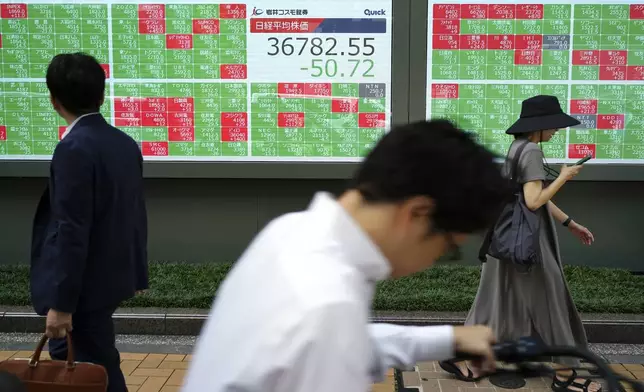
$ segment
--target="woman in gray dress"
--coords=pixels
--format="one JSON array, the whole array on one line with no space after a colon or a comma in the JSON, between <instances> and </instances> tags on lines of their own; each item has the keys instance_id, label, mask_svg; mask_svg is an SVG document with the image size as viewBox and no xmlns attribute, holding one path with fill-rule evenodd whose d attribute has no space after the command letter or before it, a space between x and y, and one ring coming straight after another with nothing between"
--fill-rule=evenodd
<instances>
[{"instance_id":1,"label":"woman in gray dress","mask_svg":"<svg viewBox=\"0 0 644 392\"><path fill-rule=\"evenodd\" d=\"M555 225L555 221L563 225L584 244L589 245L594 241L592 232L574 221L553 203L552 198L566 183L579 173L581 166L563 167L559 176L547 186L545 182L544 155L538 144L549 141L559 129L580 124L577 120L563 112L556 97L548 96L537 96L526 100L522 104L521 118L506 132L516 137L508 152L508 162L512 161L515 153L522 144L527 143L519 159L518 181L522 185L527 207L538 214L540 223L539 240L542 262L529 269L519 267L511 262L494 259L489 256L483 265L480 283L476 297L466 321L466 325L480 324L490 326L499 340L509 339L514 340L526 336L537 337L549 345L560 345L587 346L587 337L579 315L571 297L564 275ZM558 392L569 391L598 392L601 388L599 383L578 378L575 372L560 372L553 381L552 389ZM441 367L461 380L472 381L478 378L478 371L467 363L441 362ZM509 177L510 165L506 163L504 171ZM566 362L564 358L557 362Z\"/></svg>"}]
</instances>

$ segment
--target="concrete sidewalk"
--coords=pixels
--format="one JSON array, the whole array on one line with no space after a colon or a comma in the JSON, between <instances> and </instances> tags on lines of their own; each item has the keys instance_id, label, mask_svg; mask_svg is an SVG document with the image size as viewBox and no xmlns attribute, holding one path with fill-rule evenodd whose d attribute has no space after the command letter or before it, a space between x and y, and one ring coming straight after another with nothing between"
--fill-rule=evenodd
<instances>
[{"instance_id":1,"label":"concrete sidewalk","mask_svg":"<svg viewBox=\"0 0 644 392\"><path fill-rule=\"evenodd\" d=\"M116 331L120 334L165 335L198 335L207 317L208 310L204 309L129 308L120 308L114 316ZM581 314L588 335L589 341L597 343L613 343L644 344L644 315L632 314ZM462 312L384 312L380 311L373 314L372 321L377 322L384 322L408 325L430 325L447 324L458 325L464 322L466 314ZM3 307L0 311L0 333L14 332L21 333L38 333L44 331L44 318L36 315L30 307Z\"/></svg>"},{"instance_id":2,"label":"concrete sidewalk","mask_svg":"<svg viewBox=\"0 0 644 392\"><path fill-rule=\"evenodd\" d=\"M116 339L118 347L122 354L122 367L127 377L127 381L130 386L130 392L159 392L178 391L190 361L192 352L197 339L195 336L170 336L118 335ZM398 387L397 392L502 392L485 380L478 383L466 383L455 380L451 375L442 371L435 362L419 363L412 372L402 372L402 379ZM602 357L618 370L629 377L644 379L644 345L608 344L590 344L591 350ZM27 358L32 354L41 334L0 334L0 361L12 357ZM525 392L549 392L549 379L533 379L520 391ZM384 383L373 386L372 392L395 392L395 376L390 370Z\"/></svg>"},{"instance_id":3,"label":"concrete sidewalk","mask_svg":"<svg viewBox=\"0 0 644 392\"><path fill-rule=\"evenodd\" d=\"M420 363L414 371L407 372L403 372L403 386L398 391L410 392L414 391L419 392L506 392L509 390L497 387L491 383L487 378L475 383L471 382L464 382L457 380L447 373L442 370L436 362ZM641 364L618 363L610 365L617 372L631 379L644 380L644 365ZM517 390L523 392L551 392L552 379L541 377L526 380L526 386ZM634 390L629 386L625 388L626 392L630 392Z\"/></svg>"},{"instance_id":4,"label":"concrete sidewalk","mask_svg":"<svg viewBox=\"0 0 644 392\"><path fill-rule=\"evenodd\" d=\"M191 360L191 355L179 354L137 353L121 353L121 368L125 376L128 389L128 392L179 392ZM372 386L371 392L394 392L396 388L392 370L388 374L384 383L376 384ZM33 352L29 351L0 351L0 361L12 358L29 358ZM50 359L48 353L43 351L42 358Z\"/></svg>"},{"instance_id":5,"label":"concrete sidewalk","mask_svg":"<svg viewBox=\"0 0 644 392\"><path fill-rule=\"evenodd\" d=\"M191 360L191 355L181 354L135 353L121 353L121 368L124 373L129 392L179 392ZM397 391L438 392L503 392L507 390L496 387L487 380L471 383L456 380L450 375L442 370L436 362L419 363L414 371L402 372L402 383L397 390L393 370L389 370L385 382L372 385L371 392L393 392ZM617 372L630 378L644 380L644 365L638 364L621 363L611 365ZM528 379L525 387L519 390L523 392L549 392L551 380L544 378ZM28 358L32 355L32 351L0 351L0 361L11 358ZM43 352L44 358L49 358L47 353ZM626 388L626 392L632 392L631 388Z\"/></svg>"}]
</instances>

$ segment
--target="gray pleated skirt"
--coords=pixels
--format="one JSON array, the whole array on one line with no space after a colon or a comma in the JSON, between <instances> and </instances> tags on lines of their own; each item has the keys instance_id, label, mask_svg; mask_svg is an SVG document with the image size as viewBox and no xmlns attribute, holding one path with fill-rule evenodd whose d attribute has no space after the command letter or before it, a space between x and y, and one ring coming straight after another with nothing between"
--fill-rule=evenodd
<instances>
[{"instance_id":1,"label":"gray pleated skirt","mask_svg":"<svg viewBox=\"0 0 644 392\"><path fill-rule=\"evenodd\" d=\"M543 264L533 266L530 271L522 270L512 263L498 260L488 256L487 262L483 263L481 278L477 294L466 321L465 325L486 325L491 327L499 340L515 340L521 337L530 336L538 338L548 345L569 345L587 348L587 337L581 319L569 291L563 272L556 230L553 219L547 208L541 208L539 212L541 223L539 237ZM577 366L578 361L558 357L555 361Z\"/></svg>"}]
</instances>

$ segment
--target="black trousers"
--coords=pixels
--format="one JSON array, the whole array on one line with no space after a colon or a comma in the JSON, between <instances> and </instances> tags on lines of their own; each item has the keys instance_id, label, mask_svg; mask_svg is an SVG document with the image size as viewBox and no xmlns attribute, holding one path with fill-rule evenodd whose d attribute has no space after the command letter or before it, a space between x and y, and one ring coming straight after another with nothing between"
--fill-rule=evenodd
<instances>
[{"instance_id":1,"label":"black trousers","mask_svg":"<svg viewBox=\"0 0 644 392\"><path fill-rule=\"evenodd\" d=\"M120 356L115 344L114 324L112 318L115 308L96 311L75 313L72 317L72 325L73 329L71 334L75 360L79 362L88 362L101 365L106 368L108 376L108 387L107 392L127 392L124 376L120 368ZM49 351L52 359L65 360L67 356L68 350L66 339L49 339Z\"/></svg>"}]
</instances>

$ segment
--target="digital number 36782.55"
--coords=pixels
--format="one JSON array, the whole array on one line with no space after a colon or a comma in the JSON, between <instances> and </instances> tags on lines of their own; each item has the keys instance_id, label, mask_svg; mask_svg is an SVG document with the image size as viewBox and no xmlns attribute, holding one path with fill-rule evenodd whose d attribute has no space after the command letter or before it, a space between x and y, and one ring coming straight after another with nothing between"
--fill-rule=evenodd
<instances>
[{"instance_id":1,"label":"digital number 36782.55","mask_svg":"<svg viewBox=\"0 0 644 392\"><path fill-rule=\"evenodd\" d=\"M287 56L296 55L300 56L307 51L314 56L341 56L345 55L352 56L372 56L375 52L375 48L372 43L375 38L360 38L356 37L348 38L348 52L337 48L338 42L336 38L330 37L323 39L319 37L310 38L306 37L286 37L281 40L276 37L269 37L270 48L267 54L270 56L276 56L280 54Z\"/></svg>"}]
</instances>

